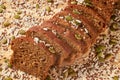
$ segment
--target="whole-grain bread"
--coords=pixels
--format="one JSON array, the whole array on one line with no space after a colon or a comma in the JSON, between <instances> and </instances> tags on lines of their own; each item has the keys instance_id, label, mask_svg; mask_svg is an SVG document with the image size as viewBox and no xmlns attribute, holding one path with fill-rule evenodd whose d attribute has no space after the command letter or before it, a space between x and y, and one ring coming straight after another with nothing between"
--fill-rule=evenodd
<instances>
[{"instance_id":1,"label":"whole-grain bread","mask_svg":"<svg viewBox=\"0 0 120 80\"><path fill-rule=\"evenodd\" d=\"M13 67L15 69L23 71L31 75L33 75L40 78L42 80L44 80L48 73L48 71L53 64L55 63L55 59L54 55L49 52L43 43L36 43L32 38L28 37L20 37L15 39L14 39L11 44L11 48L13 51L13 55L12 55L10 63Z\"/></svg>"},{"instance_id":2,"label":"whole-grain bread","mask_svg":"<svg viewBox=\"0 0 120 80\"><path fill-rule=\"evenodd\" d=\"M53 66L56 65L60 67L64 67L64 66L73 64L76 60L78 60L82 59L87 56L91 46L95 43L97 38L100 34L102 32L107 28L107 24L110 20L111 15L114 7L113 3L117 1L118 0L107 0L106 2L102 0L90 0L90 4L84 5L85 4L79 5L75 5L78 3L74 2L76 4L71 4L71 1L77 1L75 0L69 0L68 2L69 4L65 9L60 12L56 14L50 19L49 20L44 22L39 26L35 26L29 29L26 33L26 37L19 37L12 41L11 48L13 50L13 54L11 58L11 65L12 63L14 69L21 70L29 74L33 75L37 77L41 77L41 80L44 80L47 75L48 71L52 65ZM99 6L98 4L99 2ZM91 5L92 3L92 7Z\"/></svg>"},{"instance_id":3,"label":"whole-grain bread","mask_svg":"<svg viewBox=\"0 0 120 80\"><path fill-rule=\"evenodd\" d=\"M68 58L70 54L74 53L75 55L75 52L71 46L70 46L64 41L56 37L58 36L56 35L50 30L44 30L40 28L42 26L39 27L33 27L27 31L26 36L29 37L35 38L35 37L39 38L39 39L44 41L48 44L49 44L54 47L54 48L56 52L56 56L59 56L56 63L57 66L61 67L62 63L63 63L64 59Z\"/></svg>"}]
</instances>

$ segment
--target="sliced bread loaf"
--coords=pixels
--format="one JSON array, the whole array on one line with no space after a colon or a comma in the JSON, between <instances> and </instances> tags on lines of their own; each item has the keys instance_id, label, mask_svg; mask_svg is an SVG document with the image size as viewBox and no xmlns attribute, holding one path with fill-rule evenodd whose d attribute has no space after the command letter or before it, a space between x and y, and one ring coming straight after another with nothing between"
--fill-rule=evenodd
<instances>
[{"instance_id":1,"label":"sliced bread loaf","mask_svg":"<svg viewBox=\"0 0 120 80\"><path fill-rule=\"evenodd\" d=\"M64 41L58 38L57 37L51 30L42 30L44 29L40 28L40 25L39 27L33 27L27 31L27 35L26 33L27 37L29 37L27 36L34 38L36 37L43 41L44 41L48 44L49 44L53 47L54 47L56 54L56 56L59 56L57 60L56 65L60 67L62 64L64 60L64 59L68 58L70 54L74 53L75 55L75 53L72 47L71 47Z\"/></svg>"},{"instance_id":2,"label":"sliced bread loaf","mask_svg":"<svg viewBox=\"0 0 120 80\"><path fill-rule=\"evenodd\" d=\"M77 55L75 54L72 55L76 55L76 59L78 57L83 57L81 55L87 54L85 53L87 52L89 47L91 44L90 45L91 41L90 43L90 38L79 29L79 33L77 28L76 30L74 27L76 25L74 25L70 22L64 19L64 16L67 16L67 13L66 13L61 12L57 14L49 21L52 21L54 24L55 25L60 28L66 28L66 31L62 33L61 33L57 30L56 30L58 35L60 35L60 37L63 41L64 40L78 52L78 54ZM85 54L80 54L83 53ZM82 27L82 24L81 25ZM85 37L87 38L84 38Z\"/></svg>"}]
</instances>

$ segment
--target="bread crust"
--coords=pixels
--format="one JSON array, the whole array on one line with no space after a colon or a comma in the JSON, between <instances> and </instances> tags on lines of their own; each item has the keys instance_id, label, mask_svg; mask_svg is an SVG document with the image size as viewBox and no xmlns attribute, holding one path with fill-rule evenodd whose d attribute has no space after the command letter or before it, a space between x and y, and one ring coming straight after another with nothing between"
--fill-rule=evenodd
<instances>
[{"instance_id":1,"label":"bread crust","mask_svg":"<svg viewBox=\"0 0 120 80\"><path fill-rule=\"evenodd\" d=\"M10 63L13 67L13 69L15 69L23 71L31 75L33 75L40 78L42 80L44 80L48 73L48 71L50 68L54 63L55 59L54 55L50 54L51 53L47 50L46 49L45 45L41 43L36 44L33 40L32 38L28 37L20 37L15 39L14 39L11 44L11 47L13 51L13 55L12 55Z\"/></svg>"}]
</instances>

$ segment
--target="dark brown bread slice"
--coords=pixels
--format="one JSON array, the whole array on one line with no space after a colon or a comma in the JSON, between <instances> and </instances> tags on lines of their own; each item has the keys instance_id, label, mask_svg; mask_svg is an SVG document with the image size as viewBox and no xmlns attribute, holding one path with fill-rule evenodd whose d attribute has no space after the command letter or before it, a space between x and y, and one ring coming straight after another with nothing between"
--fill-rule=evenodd
<instances>
[{"instance_id":1,"label":"dark brown bread slice","mask_svg":"<svg viewBox=\"0 0 120 80\"><path fill-rule=\"evenodd\" d=\"M71 15L69 11L63 11L59 13L54 16L53 19L55 19L56 22L57 22L57 24L59 24L60 26L64 26L64 27L70 28L70 29L73 27L73 25L71 25L71 23L68 21L65 20L65 16L67 16L69 15L72 16L75 20L80 20L82 22L82 26L81 25L80 26L78 26L78 29L75 32L78 32L79 34L81 34L81 30L83 31L91 37L91 42L90 42L92 44L93 42L95 42L96 38L98 36L99 33L94 29L94 27L93 27L94 25L91 25L87 19L85 19L85 17L81 16L78 17L77 16ZM61 17L63 17L62 19ZM77 17L77 18L76 17ZM74 30L73 31L74 31Z\"/></svg>"},{"instance_id":2,"label":"dark brown bread slice","mask_svg":"<svg viewBox=\"0 0 120 80\"><path fill-rule=\"evenodd\" d=\"M56 52L56 56L59 56L56 63L57 66L61 67L62 63L63 63L64 59L68 58L70 54L75 54L76 53L73 49L73 48L69 46L66 42L61 40L62 39L57 38L57 36L50 30L44 30L40 28L41 26L37 27L33 27L28 30L26 35L34 38L37 37L41 40L45 41L47 43L51 44L54 48Z\"/></svg>"},{"instance_id":3,"label":"dark brown bread slice","mask_svg":"<svg viewBox=\"0 0 120 80\"><path fill-rule=\"evenodd\" d=\"M114 8L114 4L119 0L89 0L89 3L91 3L93 7L91 8L94 9L102 16L103 16L103 17L108 23L110 20L110 18L112 14Z\"/></svg>"},{"instance_id":4,"label":"dark brown bread slice","mask_svg":"<svg viewBox=\"0 0 120 80\"><path fill-rule=\"evenodd\" d=\"M82 15L75 14L73 12L74 9L72 11L69 8L71 8L71 6L66 7L64 11L69 12L70 15L76 19L81 21L83 25L83 27L81 26L79 26L77 30L80 31L81 29L85 30L86 33L90 36L90 38L85 39L86 42L88 42L88 44L90 44L90 41L92 45L96 41L96 37L99 35L99 33L96 27L94 27L94 24L92 24L92 22L89 21L89 19L87 19L85 16ZM85 27L83 28L83 27ZM85 29L87 29L85 30ZM87 32L86 31L87 30ZM88 32L88 33L87 32Z\"/></svg>"},{"instance_id":5,"label":"dark brown bread slice","mask_svg":"<svg viewBox=\"0 0 120 80\"><path fill-rule=\"evenodd\" d=\"M13 50L13 54L11 58L10 64L14 67L11 67L14 69L23 71L31 75L33 75L41 79L42 80L44 80L48 73L48 71L53 64L55 63L55 59L54 55L49 52L44 45L45 44L39 43L38 44L34 42L32 38L28 37L20 37L15 39L14 39L11 44L11 49Z\"/></svg>"},{"instance_id":6,"label":"dark brown bread slice","mask_svg":"<svg viewBox=\"0 0 120 80\"><path fill-rule=\"evenodd\" d=\"M56 31L57 33L58 38L62 39L63 40L67 42L67 41L68 40L71 39L71 37L65 37L64 35L67 29L64 27L59 26L53 22L55 21L51 19L52 20L50 20L43 22L43 25L42 23L40 27L43 28L45 28ZM72 54L69 55L69 61L68 59L66 63L66 59L61 66L64 66L73 64L73 63L75 60L77 54L76 53L72 53ZM72 49L73 47L75 52L77 52L78 50L76 50L75 46L74 48L73 46L72 44L69 44L71 47L72 45ZM79 51L79 53L78 54L79 54L81 49L79 48L78 47ZM71 43L71 41L68 42ZM66 39L67 39L66 41L65 39ZM70 35L70 34L69 33L69 35ZM82 34L82 36L83 36L83 35ZM74 37L74 36L73 35L73 37ZM63 38L64 38L64 39L63 39Z\"/></svg>"},{"instance_id":7,"label":"dark brown bread slice","mask_svg":"<svg viewBox=\"0 0 120 80\"><path fill-rule=\"evenodd\" d=\"M94 25L95 31L96 29L98 33L100 33L104 31L107 27L107 25L104 19L102 19L102 17L97 13L93 10L92 9L82 5L70 5L66 7L65 10L69 11L72 15L77 17L82 16L87 19L90 23L91 24L93 24L90 26Z\"/></svg>"}]
</instances>

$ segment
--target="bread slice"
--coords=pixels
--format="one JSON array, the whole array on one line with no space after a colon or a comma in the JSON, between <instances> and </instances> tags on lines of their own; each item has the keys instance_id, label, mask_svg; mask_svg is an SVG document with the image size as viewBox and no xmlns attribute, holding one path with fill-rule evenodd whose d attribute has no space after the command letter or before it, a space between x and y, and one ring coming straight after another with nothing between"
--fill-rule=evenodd
<instances>
[{"instance_id":1,"label":"bread slice","mask_svg":"<svg viewBox=\"0 0 120 80\"><path fill-rule=\"evenodd\" d=\"M57 37L51 30L42 30L44 29L40 28L40 25L39 27L33 27L27 31L27 32L26 36L29 37L35 38L36 37L43 41L44 41L48 44L49 44L54 47L54 48L56 52L56 56L59 56L56 63L57 66L61 67L62 63L63 63L64 59L68 58L70 54L75 54L75 52L72 47L71 47L64 41L58 38Z\"/></svg>"},{"instance_id":2,"label":"bread slice","mask_svg":"<svg viewBox=\"0 0 120 80\"><path fill-rule=\"evenodd\" d=\"M103 32L107 27L107 25L105 21L100 15L90 8L83 5L70 5L64 9L68 11L71 13L71 14L78 17L81 16L85 18L89 21L89 24L93 24L91 26L93 25L95 30L99 33Z\"/></svg>"},{"instance_id":3,"label":"bread slice","mask_svg":"<svg viewBox=\"0 0 120 80\"><path fill-rule=\"evenodd\" d=\"M54 17L57 24L59 24L62 28L62 26L67 28L71 30L72 31L74 31L78 34L84 34L80 32L84 32L86 35L84 36L89 35L90 39L91 37L91 42L88 42L92 44L95 40L99 33L98 34L97 30L94 29L94 25L90 24L90 22L86 19L84 18L86 17L80 16L76 16L72 14L71 15L69 11L65 11L65 10L57 14L53 17L54 20ZM73 25L73 24L75 20L76 20L80 22L80 24L81 25L77 26L79 28L75 29L77 28L74 29L74 27L76 27L76 25ZM68 21L64 18L67 16L71 16L73 20L72 21Z\"/></svg>"},{"instance_id":4,"label":"bread slice","mask_svg":"<svg viewBox=\"0 0 120 80\"><path fill-rule=\"evenodd\" d=\"M42 80L44 80L48 73L48 71L53 64L54 64L56 59L55 59L54 55L50 53L47 49L44 44L40 43L36 43L32 38L28 37L20 37L15 39L14 39L11 44L11 49L13 50L13 54L11 58L10 64L12 65L13 69L20 70L25 72L31 75L33 75L40 78Z\"/></svg>"},{"instance_id":5,"label":"bread slice","mask_svg":"<svg viewBox=\"0 0 120 80\"><path fill-rule=\"evenodd\" d=\"M108 23L110 21L110 17L112 14L113 10L115 6L113 5L119 0L89 0L91 3L93 7L92 9L95 9L102 17L103 15L103 17Z\"/></svg>"}]
</instances>

